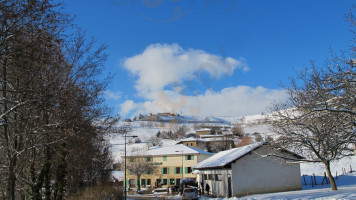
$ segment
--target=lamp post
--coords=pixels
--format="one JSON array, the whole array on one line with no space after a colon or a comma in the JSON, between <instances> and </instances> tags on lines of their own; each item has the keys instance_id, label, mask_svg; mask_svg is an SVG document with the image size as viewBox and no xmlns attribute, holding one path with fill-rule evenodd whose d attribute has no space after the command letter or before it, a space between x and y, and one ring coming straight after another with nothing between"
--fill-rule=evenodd
<instances>
[{"instance_id":1,"label":"lamp post","mask_svg":"<svg viewBox=\"0 0 356 200\"><path fill-rule=\"evenodd\" d=\"M182 180L184 176L183 171L184 167L183 162L183 152L185 151L181 150L179 151L174 151L177 152L181 152L182 156L182 173L181 171L182 175Z\"/></svg>"},{"instance_id":2,"label":"lamp post","mask_svg":"<svg viewBox=\"0 0 356 200\"><path fill-rule=\"evenodd\" d=\"M126 138L129 137L134 138L139 136L132 135L134 136L129 136L125 135L128 133L126 131L124 134L125 141L124 146L124 169L125 167L124 174L124 199L126 200L127 198L127 194L126 187L127 189L126 178Z\"/></svg>"}]
</instances>

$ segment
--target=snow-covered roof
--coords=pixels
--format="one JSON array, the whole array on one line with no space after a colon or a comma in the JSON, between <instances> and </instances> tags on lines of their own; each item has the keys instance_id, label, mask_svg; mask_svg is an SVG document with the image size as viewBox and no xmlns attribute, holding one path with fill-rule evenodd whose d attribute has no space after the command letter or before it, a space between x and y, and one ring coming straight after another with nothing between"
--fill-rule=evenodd
<instances>
[{"instance_id":1,"label":"snow-covered roof","mask_svg":"<svg viewBox=\"0 0 356 200\"><path fill-rule=\"evenodd\" d=\"M122 171L111 171L112 178L115 180L122 181L124 178L124 172Z\"/></svg>"},{"instance_id":2,"label":"snow-covered roof","mask_svg":"<svg viewBox=\"0 0 356 200\"><path fill-rule=\"evenodd\" d=\"M231 134L219 134L217 135L200 135L201 140L202 139L207 138L223 138L230 137L233 135Z\"/></svg>"},{"instance_id":3,"label":"snow-covered roof","mask_svg":"<svg viewBox=\"0 0 356 200\"><path fill-rule=\"evenodd\" d=\"M164 147L153 147L149 149L150 150L144 152L144 155L158 156L169 155L177 155L198 154L202 154L213 155L213 153L212 153L188 146L181 144L175 144L177 145L173 145Z\"/></svg>"},{"instance_id":4,"label":"snow-covered roof","mask_svg":"<svg viewBox=\"0 0 356 200\"><path fill-rule=\"evenodd\" d=\"M222 167L240 158L250 152L263 145L266 142L262 141L264 142L260 142L232 149L220 152L201 162L192 167L195 169L214 168Z\"/></svg>"},{"instance_id":5,"label":"snow-covered roof","mask_svg":"<svg viewBox=\"0 0 356 200\"><path fill-rule=\"evenodd\" d=\"M203 131L210 131L212 130L208 128L204 128L202 129L196 130L196 132Z\"/></svg>"},{"instance_id":6,"label":"snow-covered roof","mask_svg":"<svg viewBox=\"0 0 356 200\"><path fill-rule=\"evenodd\" d=\"M189 137L189 138L182 139L178 142L185 142L198 141L203 141L201 140L193 137Z\"/></svg>"}]
</instances>

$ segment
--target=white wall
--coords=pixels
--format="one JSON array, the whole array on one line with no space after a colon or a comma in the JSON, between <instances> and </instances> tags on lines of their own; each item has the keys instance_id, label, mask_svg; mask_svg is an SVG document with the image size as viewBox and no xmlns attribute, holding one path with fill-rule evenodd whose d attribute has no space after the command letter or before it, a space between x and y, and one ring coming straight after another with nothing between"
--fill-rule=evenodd
<instances>
[{"instance_id":1,"label":"white wall","mask_svg":"<svg viewBox=\"0 0 356 200\"><path fill-rule=\"evenodd\" d=\"M263 193L284 191L299 190L301 189L301 184L300 165L295 163L291 164L286 163L286 160L275 157L264 157L260 155L266 155L267 149L269 147L263 146L255 151L241 158L235 163L232 164L232 178L233 196L243 196L248 194ZM283 155L291 157L290 155Z\"/></svg>"}]
</instances>

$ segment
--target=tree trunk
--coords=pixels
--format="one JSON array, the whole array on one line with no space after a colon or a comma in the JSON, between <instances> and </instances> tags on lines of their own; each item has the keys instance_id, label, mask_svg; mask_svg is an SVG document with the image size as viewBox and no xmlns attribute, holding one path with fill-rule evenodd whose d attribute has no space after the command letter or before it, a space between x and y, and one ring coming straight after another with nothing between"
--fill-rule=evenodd
<instances>
[{"instance_id":1,"label":"tree trunk","mask_svg":"<svg viewBox=\"0 0 356 200\"><path fill-rule=\"evenodd\" d=\"M141 188L140 187L140 179L141 175L137 175L137 180L138 192Z\"/></svg>"},{"instance_id":2,"label":"tree trunk","mask_svg":"<svg viewBox=\"0 0 356 200\"><path fill-rule=\"evenodd\" d=\"M7 189L8 194L7 199L10 200L14 200L15 198L15 190L16 180L16 176L14 170L14 161L15 160L11 159L9 165L10 163L9 168L9 173Z\"/></svg>"},{"instance_id":3,"label":"tree trunk","mask_svg":"<svg viewBox=\"0 0 356 200\"><path fill-rule=\"evenodd\" d=\"M45 148L45 163L43 167L44 175L44 180L45 196L45 200L50 200L51 198L51 188L50 183L51 179L50 172L51 174L50 168L51 170L51 154L50 149L47 145Z\"/></svg>"},{"instance_id":4,"label":"tree trunk","mask_svg":"<svg viewBox=\"0 0 356 200\"><path fill-rule=\"evenodd\" d=\"M66 149L66 143L64 143L60 146L62 146L62 150L61 157L59 162L58 167L56 174L56 181L53 198L55 199L53 200L60 200L64 199L65 187L66 184L65 177L67 173L67 169L66 158L67 154Z\"/></svg>"},{"instance_id":5,"label":"tree trunk","mask_svg":"<svg viewBox=\"0 0 356 200\"><path fill-rule=\"evenodd\" d=\"M336 184L335 180L332 175L331 173L330 166L330 161L326 161L325 164L326 171L328 178L329 178L332 190L334 191L338 190Z\"/></svg>"}]
</instances>

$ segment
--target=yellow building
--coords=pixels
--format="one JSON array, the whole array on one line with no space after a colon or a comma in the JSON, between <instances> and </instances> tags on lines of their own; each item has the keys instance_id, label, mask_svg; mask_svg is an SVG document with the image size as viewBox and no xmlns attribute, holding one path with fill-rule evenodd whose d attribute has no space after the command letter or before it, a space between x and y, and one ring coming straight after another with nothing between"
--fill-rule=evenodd
<instances>
[{"instance_id":1,"label":"yellow building","mask_svg":"<svg viewBox=\"0 0 356 200\"><path fill-rule=\"evenodd\" d=\"M205 142L201 140L196 138L190 137L191 138L186 138L179 141L177 144L181 144L195 148L198 148L199 145L204 143Z\"/></svg>"},{"instance_id":2,"label":"yellow building","mask_svg":"<svg viewBox=\"0 0 356 200\"><path fill-rule=\"evenodd\" d=\"M207 128L203 128L205 129L196 130L196 136L199 137L202 135L210 135L211 133L211 129Z\"/></svg>"},{"instance_id":3,"label":"yellow building","mask_svg":"<svg viewBox=\"0 0 356 200\"><path fill-rule=\"evenodd\" d=\"M173 185L177 185L181 179L186 178L191 178L196 179L196 174L193 173L192 167L198 163L208 158L214 154L202 150L180 144L163 147L155 147L148 150L144 152L139 155L131 155L127 156L127 163L133 162L137 162L138 159L144 160L146 162L152 162L157 168L152 172L149 171L141 175L140 180L141 187L145 187L149 185L156 188L159 187L167 187ZM136 175L127 170L126 175L126 182L128 187L133 188L137 188L137 179Z\"/></svg>"}]
</instances>

